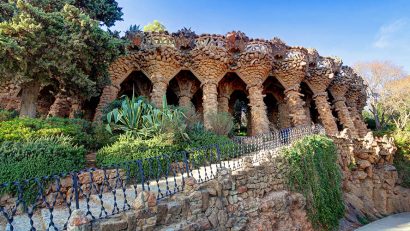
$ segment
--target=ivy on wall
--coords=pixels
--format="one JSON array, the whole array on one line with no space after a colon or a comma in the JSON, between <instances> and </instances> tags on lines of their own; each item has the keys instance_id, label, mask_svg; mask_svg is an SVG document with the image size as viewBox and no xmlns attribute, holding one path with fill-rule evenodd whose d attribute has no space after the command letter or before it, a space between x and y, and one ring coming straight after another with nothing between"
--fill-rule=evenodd
<instances>
[{"instance_id":1,"label":"ivy on wall","mask_svg":"<svg viewBox=\"0 0 410 231\"><path fill-rule=\"evenodd\" d=\"M290 189L301 193L306 197L308 217L316 229L325 230L335 230L338 226L339 219L343 217L345 208L342 197L341 180L341 173L337 161L337 152L336 147L332 140L324 136L316 135L312 135L304 138L283 151L285 157L289 163L289 170L288 177Z\"/></svg>"}]
</instances>

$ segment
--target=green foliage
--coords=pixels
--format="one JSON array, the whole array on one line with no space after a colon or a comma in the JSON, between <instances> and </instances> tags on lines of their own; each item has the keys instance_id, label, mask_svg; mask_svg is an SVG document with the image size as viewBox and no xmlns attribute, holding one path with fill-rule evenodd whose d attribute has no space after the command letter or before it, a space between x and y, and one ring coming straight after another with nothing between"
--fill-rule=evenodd
<instances>
[{"instance_id":1,"label":"green foliage","mask_svg":"<svg viewBox=\"0 0 410 231\"><path fill-rule=\"evenodd\" d=\"M116 21L122 21L122 15L123 17L122 9L115 0L75 0L74 5L79 8L82 9L92 18L102 22L108 27L110 27L114 25Z\"/></svg>"},{"instance_id":2,"label":"green foliage","mask_svg":"<svg viewBox=\"0 0 410 231\"><path fill-rule=\"evenodd\" d=\"M173 158L166 159L161 156L164 154L171 154L179 150L178 146L174 144L173 134L163 134L155 136L150 139L143 139L140 137L135 137L130 132L119 136L118 140L110 146L104 147L98 151L96 156L97 166L101 167L108 166L115 164L121 164L126 161L137 160L142 160L144 175L148 177L155 178L157 175L162 176L164 171L158 171L158 165L161 165L161 169L165 170L170 162L176 161L177 159ZM138 166L133 167L131 172L132 176L136 176ZM157 159L156 157L162 157Z\"/></svg>"},{"instance_id":3,"label":"green foliage","mask_svg":"<svg viewBox=\"0 0 410 231\"><path fill-rule=\"evenodd\" d=\"M7 182L20 181L37 177L42 177L65 172L82 170L85 166L85 160L84 156L86 151L82 146L75 145L70 138L62 136L55 136L53 137L45 137L30 139L26 141L19 141L15 142L7 141L0 144L0 182ZM36 183L32 179L21 185L24 191L23 197L27 203L34 202L37 193L39 189ZM10 186L0 191L0 194L5 193L15 194L17 189L13 186ZM42 181L44 187L42 190L46 189L48 181Z\"/></svg>"},{"instance_id":4,"label":"green foliage","mask_svg":"<svg viewBox=\"0 0 410 231\"><path fill-rule=\"evenodd\" d=\"M18 0L15 6L15 12L12 18L0 23L0 80L9 79L25 83L56 84L56 88L66 89L69 93L88 98L98 95L98 91L109 82L108 67L113 60L121 54L124 41L116 38L99 27L98 21L94 20L73 5L67 5L72 1L55 1L51 2L46 0L28 1ZM35 104L38 90L27 93L33 100L32 104ZM96 4L102 1L82 1L85 5ZM30 101L23 97L27 94L22 94L23 103ZM29 88L23 88L23 92L29 92Z\"/></svg>"},{"instance_id":5,"label":"green foliage","mask_svg":"<svg viewBox=\"0 0 410 231\"><path fill-rule=\"evenodd\" d=\"M14 111L4 110L0 109L0 122L5 121L11 120L12 119L18 116L18 112L13 110Z\"/></svg>"},{"instance_id":6,"label":"green foliage","mask_svg":"<svg viewBox=\"0 0 410 231\"><path fill-rule=\"evenodd\" d=\"M342 197L341 182L341 175L337 161L337 156L336 147L331 139L317 135L304 138L293 145L289 148L284 150L284 155L289 163L289 184L292 190L303 193L307 201L307 205L308 215L313 225L324 230L335 230L338 226L338 220L344 216L344 206Z\"/></svg>"},{"instance_id":7,"label":"green foliage","mask_svg":"<svg viewBox=\"0 0 410 231\"><path fill-rule=\"evenodd\" d=\"M163 133L171 133L179 135L187 139L185 132L185 127L182 122L184 116L181 110L171 108L167 105L165 96L164 96L162 109L159 109L148 103L145 98L132 96L131 99L125 96L121 104L121 108L115 108L107 114L107 129L110 133L114 130L126 132L130 132L134 135L147 139Z\"/></svg>"},{"instance_id":8,"label":"green foliage","mask_svg":"<svg viewBox=\"0 0 410 231\"><path fill-rule=\"evenodd\" d=\"M218 144L233 143L227 136L219 135L205 129L202 124L197 124L197 126L187 130L187 134L190 140L186 140L180 143L181 148L184 149L189 150L190 148L197 147L201 147L210 145L214 144Z\"/></svg>"},{"instance_id":9,"label":"green foliage","mask_svg":"<svg viewBox=\"0 0 410 231\"><path fill-rule=\"evenodd\" d=\"M232 130L234 124L233 123L233 118L229 113L223 112L216 112L218 113L211 114L209 117L209 121L212 128L211 129L212 132L219 135L228 135Z\"/></svg>"},{"instance_id":10,"label":"green foliage","mask_svg":"<svg viewBox=\"0 0 410 231\"><path fill-rule=\"evenodd\" d=\"M120 99L116 99L104 107L102 111L102 118L101 118L103 123L107 123L107 114L113 110L117 108L118 109L120 108L123 100L122 98L118 98Z\"/></svg>"},{"instance_id":11,"label":"green foliage","mask_svg":"<svg viewBox=\"0 0 410 231\"><path fill-rule=\"evenodd\" d=\"M153 22L148 24L143 27L143 31L146 32L162 32L166 30L166 27L159 22L158 20L154 20Z\"/></svg>"},{"instance_id":12,"label":"green foliage","mask_svg":"<svg viewBox=\"0 0 410 231\"><path fill-rule=\"evenodd\" d=\"M13 142L7 141L0 144L0 182L6 182L27 179L34 177L38 177L65 172L79 170L83 168L85 163L84 154L85 156L85 150L82 146L78 146L73 143L71 138L63 136L55 136L53 137L45 137L30 139L26 141L21 141Z\"/></svg>"},{"instance_id":13,"label":"green foliage","mask_svg":"<svg viewBox=\"0 0 410 231\"><path fill-rule=\"evenodd\" d=\"M42 119L20 118L16 118L12 120L0 122L0 142L11 141L18 142L36 138L56 136L63 135L71 137L74 144L83 145L88 149L94 150L106 144L112 143L112 136L105 132L101 127L93 126L91 122L79 119L69 119L53 117L53 118Z\"/></svg>"},{"instance_id":14,"label":"green foliage","mask_svg":"<svg viewBox=\"0 0 410 231\"><path fill-rule=\"evenodd\" d=\"M395 140L395 143L397 147L397 151L394 160L394 164L396 167L398 171L399 175L402 180L402 181L401 185L405 187L410 188L410 130L406 130L408 131L399 131L395 132L393 136Z\"/></svg>"}]
</instances>

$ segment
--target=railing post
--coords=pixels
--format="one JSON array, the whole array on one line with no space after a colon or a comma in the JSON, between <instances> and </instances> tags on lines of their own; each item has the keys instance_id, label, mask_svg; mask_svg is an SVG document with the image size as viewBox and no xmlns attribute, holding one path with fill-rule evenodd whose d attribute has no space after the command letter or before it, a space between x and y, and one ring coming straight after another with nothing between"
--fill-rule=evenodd
<instances>
[{"instance_id":1,"label":"railing post","mask_svg":"<svg viewBox=\"0 0 410 231\"><path fill-rule=\"evenodd\" d=\"M222 167L221 155L221 151L219 145L219 144L214 145L216 146L217 156L217 160L219 163L220 167Z\"/></svg>"},{"instance_id":2,"label":"railing post","mask_svg":"<svg viewBox=\"0 0 410 231\"><path fill-rule=\"evenodd\" d=\"M77 172L73 172L72 174L73 180L74 200L75 198L75 208L78 209L79 209L79 189L78 180L78 176Z\"/></svg>"},{"instance_id":3,"label":"railing post","mask_svg":"<svg viewBox=\"0 0 410 231\"><path fill-rule=\"evenodd\" d=\"M187 176L188 178L190 175L190 170L187 156L187 152L185 151L183 151L183 160L185 165Z\"/></svg>"}]
</instances>

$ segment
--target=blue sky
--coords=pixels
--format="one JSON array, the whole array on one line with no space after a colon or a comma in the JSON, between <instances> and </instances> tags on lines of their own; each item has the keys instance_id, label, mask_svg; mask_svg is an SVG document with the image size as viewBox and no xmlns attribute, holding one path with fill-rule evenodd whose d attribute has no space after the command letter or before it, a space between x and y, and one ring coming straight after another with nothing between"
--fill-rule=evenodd
<instances>
[{"instance_id":1,"label":"blue sky","mask_svg":"<svg viewBox=\"0 0 410 231\"><path fill-rule=\"evenodd\" d=\"M246 33L249 37L269 39L277 36L290 45L316 48L322 56L338 56L342 58L345 64L351 65L357 61L384 60L389 60L404 67L405 71L410 72L410 0L369 0L321 1L311 0L307 1L285 0L277 1L237 0L117 0L123 9L124 14L122 22L118 22L113 28L124 32L131 24L144 25L156 19L166 26L169 32L174 32L183 27L191 27L197 34L204 33L215 33L222 34L234 30L240 30Z\"/></svg>"}]
</instances>

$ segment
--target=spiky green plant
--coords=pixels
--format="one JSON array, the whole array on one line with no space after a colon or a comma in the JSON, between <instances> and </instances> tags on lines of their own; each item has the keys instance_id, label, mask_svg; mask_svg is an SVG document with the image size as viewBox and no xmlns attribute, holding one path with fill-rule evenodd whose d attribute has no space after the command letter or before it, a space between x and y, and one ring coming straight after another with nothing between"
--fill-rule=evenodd
<instances>
[{"instance_id":1,"label":"spiky green plant","mask_svg":"<svg viewBox=\"0 0 410 231\"><path fill-rule=\"evenodd\" d=\"M182 136L184 138L188 138L185 132L185 127L183 124L184 115L180 109L176 108L171 108L167 103L164 95L162 109L158 109L151 104L143 97L135 97L134 95L130 98L125 96L119 108L116 108L107 114L107 122L106 129L111 133L115 130L117 130L132 134L144 138L149 138L162 133L175 133Z\"/></svg>"}]
</instances>

